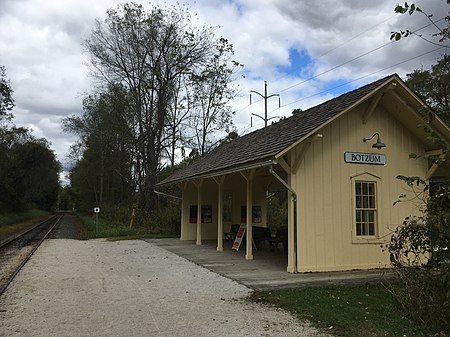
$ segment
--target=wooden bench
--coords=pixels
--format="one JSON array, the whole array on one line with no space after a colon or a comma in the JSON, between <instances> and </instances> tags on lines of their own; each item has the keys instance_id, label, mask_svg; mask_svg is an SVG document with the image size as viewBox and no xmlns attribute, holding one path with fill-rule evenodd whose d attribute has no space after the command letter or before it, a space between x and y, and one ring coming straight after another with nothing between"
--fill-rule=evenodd
<instances>
[{"instance_id":1,"label":"wooden bench","mask_svg":"<svg viewBox=\"0 0 450 337\"><path fill-rule=\"evenodd\" d=\"M279 243L282 243L284 248L287 249L287 228L278 229L275 237L271 235L270 229L267 227L254 226L253 224L252 229L252 236L254 244L258 245L265 242L268 242L272 248L277 248ZM240 227L240 224L232 224L230 228L229 232L224 232L224 240L229 241L234 241L236 237L238 231Z\"/></svg>"},{"instance_id":2,"label":"wooden bench","mask_svg":"<svg viewBox=\"0 0 450 337\"><path fill-rule=\"evenodd\" d=\"M280 243L283 245L283 249L286 255L287 255L288 243L288 231L287 227L283 227L276 230L276 236L270 239L269 242L272 248L277 248Z\"/></svg>"},{"instance_id":3,"label":"wooden bench","mask_svg":"<svg viewBox=\"0 0 450 337\"><path fill-rule=\"evenodd\" d=\"M271 236L270 229L267 227L252 226L252 236L253 240L257 245L262 242L270 242Z\"/></svg>"},{"instance_id":4,"label":"wooden bench","mask_svg":"<svg viewBox=\"0 0 450 337\"><path fill-rule=\"evenodd\" d=\"M240 227L240 224L232 224L230 228L229 232L224 232L224 239L227 241L234 241L238 231Z\"/></svg>"}]
</instances>

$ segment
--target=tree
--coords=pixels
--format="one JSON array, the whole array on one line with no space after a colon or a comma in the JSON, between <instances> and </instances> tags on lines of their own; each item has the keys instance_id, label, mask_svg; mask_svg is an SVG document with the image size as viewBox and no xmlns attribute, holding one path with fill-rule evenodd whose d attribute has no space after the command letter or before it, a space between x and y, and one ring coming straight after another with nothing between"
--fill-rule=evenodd
<instances>
[{"instance_id":1,"label":"tree","mask_svg":"<svg viewBox=\"0 0 450 337\"><path fill-rule=\"evenodd\" d=\"M51 150L47 141L43 139L32 139L25 143L17 145L12 158L15 175L15 189L18 191L21 203L27 208L32 207L49 210L56 204L59 186L59 176L60 166L56 159L54 152Z\"/></svg>"},{"instance_id":2,"label":"tree","mask_svg":"<svg viewBox=\"0 0 450 337\"><path fill-rule=\"evenodd\" d=\"M20 211L35 207L48 210L54 205L57 199L59 184L59 176L60 166L56 159L54 152L50 149L47 141L43 139L36 139L31 135L27 129L13 127L9 129L2 129L0 133L0 164L1 168L0 173L0 185L2 192L0 195L0 211Z\"/></svg>"},{"instance_id":3,"label":"tree","mask_svg":"<svg viewBox=\"0 0 450 337\"><path fill-rule=\"evenodd\" d=\"M448 124L450 125L450 58L446 55L434 65L432 65L431 70L416 70L409 74L406 82L418 95L422 100Z\"/></svg>"},{"instance_id":4,"label":"tree","mask_svg":"<svg viewBox=\"0 0 450 337\"><path fill-rule=\"evenodd\" d=\"M5 118L8 119L12 119L12 114L8 111L11 111L15 104L12 96L13 92L9 81L6 74L6 69L4 66L0 66L0 121Z\"/></svg>"},{"instance_id":5,"label":"tree","mask_svg":"<svg viewBox=\"0 0 450 337\"><path fill-rule=\"evenodd\" d=\"M189 90L185 78L180 78L175 88L175 92L176 92L173 103L169 108L167 115L167 121L164 130L164 135L161 142L165 152L165 156L169 159L170 167L174 168L176 163L177 150L187 144L187 133L188 121L191 116L191 111L189 103Z\"/></svg>"},{"instance_id":6,"label":"tree","mask_svg":"<svg viewBox=\"0 0 450 337\"><path fill-rule=\"evenodd\" d=\"M0 65L0 122L5 120L9 122L0 126L0 212L20 211L35 207L48 210L56 203L59 185L59 176L60 166L48 142L44 139L35 139L27 128L16 128L10 121L13 117L12 110L15 104L12 95L13 91L9 81L6 76L6 68Z\"/></svg>"},{"instance_id":7,"label":"tree","mask_svg":"<svg viewBox=\"0 0 450 337\"><path fill-rule=\"evenodd\" d=\"M196 28L189 24L190 18L187 10L183 6L166 9L155 6L146 12L141 4L129 3L122 6L117 10L108 10L106 19L102 22L97 21L90 37L84 44L89 55L93 75L103 85L114 83L123 85L129 93L130 101L130 115L128 127L132 134L131 171L139 200L139 206L151 210L155 203L154 188L159 173L164 164L162 159L165 154L173 167L177 145L182 145L184 122L190 115L193 109L186 102L193 94L192 84L188 80L194 74L211 80L211 75L206 76L205 69L211 65L210 61L217 51L213 33L209 27ZM215 102L219 102L220 90L224 90L221 96L226 97L226 86L223 82L229 79L224 68L217 62L215 70L220 72L218 79L222 83L213 92ZM227 110L220 109L225 115ZM216 114L215 121L220 119ZM232 46L227 43L224 47ZM230 52L224 49L223 53Z\"/></svg>"},{"instance_id":8,"label":"tree","mask_svg":"<svg viewBox=\"0 0 450 337\"><path fill-rule=\"evenodd\" d=\"M231 85L231 77L238 67L243 66L235 61L230 62L230 58L233 54L233 49L231 44L226 39L221 38L216 47L216 52L209 61L208 65L197 72L191 75L192 93L190 102L193 112L193 118L191 118L191 126L194 133L193 142L199 153L202 156L221 141L213 137L214 132L221 132L228 133L232 124L232 113L229 103L234 97L236 92Z\"/></svg>"},{"instance_id":9,"label":"tree","mask_svg":"<svg viewBox=\"0 0 450 337\"><path fill-rule=\"evenodd\" d=\"M179 77L188 72L195 66L202 64L210 51L211 35L208 29L197 31L187 26L188 18L183 8L170 10L154 7L147 13L140 4L124 4L120 11L109 10L104 23L97 22L90 38L85 45L90 55L95 75L104 82L123 83L130 92L133 102L134 123L133 128L135 144L133 163L133 170L137 175L137 183L140 194L140 205L151 209L154 201L153 192L160 163L163 146L161 142L167 117L167 112L175 94L175 86Z\"/></svg>"},{"instance_id":10,"label":"tree","mask_svg":"<svg viewBox=\"0 0 450 337\"><path fill-rule=\"evenodd\" d=\"M0 195L0 211L10 211L16 208L18 209L22 208L22 201L20 198L20 193L16 186L17 179L16 178L16 168L14 164L15 150L18 144L29 141L29 136L28 131L24 128L8 128L0 128L0 185L2 192Z\"/></svg>"},{"instance_id":11,"label":"tree","mask_svg":"<svg viewBox=\"0 0 450 337\"><path fill-rule=\"evenodd\" d=\"M95 95L88 95L83 101L84 114L80 117L72 116L63 120L63 127L66 132L70 132L80 136L80 141L77 147L73 148L74 151L81 151L81 156L72 170L71 178L85 198L87 205L97 204L105 201L120 202L132 196L133 185L131 173L131 157L133 142L130 126L131 117L129 92L121 85L111 83L108 87L106 92Z\"/></svg>"}]
</instances>

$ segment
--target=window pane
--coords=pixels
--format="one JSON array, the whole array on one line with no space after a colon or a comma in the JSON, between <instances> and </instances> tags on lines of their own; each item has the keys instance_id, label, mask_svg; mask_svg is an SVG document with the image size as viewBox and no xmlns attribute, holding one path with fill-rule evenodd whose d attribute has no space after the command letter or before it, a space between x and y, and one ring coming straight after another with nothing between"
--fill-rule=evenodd
<instances>
[{"instance_id":1,"label":"window pane","mask_svg":"<svg viewBox=\"0 0 450 337\"><path fill-rule=\"evenodd\" d=\"M375 193L375 184L374 182L370 182L369 185L369 193L370 195L374 195Z\"/></svg>"},{"instance_id":2,"label":"window pane","mask_svg":"<svg viewBox=\"0 0 450 337\"><path fill-rule=\"evenodd\" d=\"M359 181L355 183L355 216L356 236L374 236L376 228L376 189L375 182L365 182Z\"/></svg>"},{"instance_id":3,"label":"window pane","mask_svg":"<svg viewBox=\"0 0 450 337\"><path fill-rule=\"evenodd\" d=\"M362 194L364 195L368 195L368 185L367 183L363 183L362 186Z\"/></svg>"},{"instance_id":4,"label":"window pane","mask_svg":"<svg viewBox=\"0 0 450 337\"><path fill-rule=\"evenodd\" d=\"M367 235L375 235L375 225L374 223L370 223L369 226L369 234Z\"/></svg>"},{"instance_id":5,"label":"window pane","mask_svg":"<svg viewBox=\"0 0 450 337\"><path fill-rule=\"evenodd\" d=\"M363 211L363 219L364 223L370 222L369 221L369 216L368 211Z\"/></svg>"},{"instance_id":6,"label":"window pane","mask_svg":"<svg viewBox=\"0 0 450 337\"><path fill-rule=\"evenodd\" d=\"M362 208L362 197L360 196L356 196L356 208Z\"/></svg>"},{"instance_id":7,"label":"window pane","mask_svg":"<svg viewBox=\"0 0 450 337\"><path fill-rule=\"evenodd\" d=\"M356 211L356 222L358 223L362 222L362 211Z\"/></svg>"},{"instance_id":8,"label":"window pane","mask_svg":"<svg viewBox=\"0 0 450 337\"><path fill-rule=\"evenodd\" d=\"M368 197L366 196L364 196L363 199L363 208L368 208L369 203L368 201Z\"/></svg>"},{"instance_id":9,"label":"window pane","mask_svg":"<svg viewBox=\"0 0 450 337\"><path fill-rule=\"evenodd\" d=\"M375 197L373 196L368 197L369 201L368 199L369 202L368 203L368 208L375 208Z\"/></svg>"},{"instance_id":10,"label":"window pane","mask_svg":"<svg viewBox=\"0 0 450 337\"><path fill-rule=\"evenodd\" d=\"M361 194L361 184L362 183L356 182L355 187L356 196L362 195Z\"/></svg>"}]
</instances>

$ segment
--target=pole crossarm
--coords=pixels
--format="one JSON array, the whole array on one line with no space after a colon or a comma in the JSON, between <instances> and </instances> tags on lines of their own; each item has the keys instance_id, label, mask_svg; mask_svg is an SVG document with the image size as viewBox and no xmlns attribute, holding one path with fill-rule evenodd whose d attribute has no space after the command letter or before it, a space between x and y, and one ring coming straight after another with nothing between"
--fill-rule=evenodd
<instances>
[{"instance_id":1,"label":"pole crossarm","mask_svg":"<svg viewBox=\"0 0 450 337\"><path fill-rule=\"evenodd\" d=\"M267 127L267 123L270 119L277 118L281 118L279 117L274 117L268 118L267 115L267 100L272 97L278 96L279 98L279 108L281 105L280 94L276 93L276 94L267 95L267 81L264 81L265 91L264 89L264 94L262 94L256 91L252 90L250 92L250 104L252 104L251 95L251 93L254 93L260 96L264 99L265 103L265 116L264 118L261 116L257 114L252 113L251 116L256 116L262 119L265 123L265 127Z\"/></svg>"}]
</instances>

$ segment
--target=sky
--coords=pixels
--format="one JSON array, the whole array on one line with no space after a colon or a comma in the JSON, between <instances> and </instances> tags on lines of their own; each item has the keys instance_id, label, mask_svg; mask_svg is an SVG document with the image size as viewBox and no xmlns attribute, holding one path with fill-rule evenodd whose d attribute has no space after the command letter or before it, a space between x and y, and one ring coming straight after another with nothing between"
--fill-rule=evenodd
<instances>
[{"instance_id":1,"label":"sky","mask_svg":"<svg viewBox=\"0 0 450 337\"><path fill-rule=\"evenodd\" d=\"M398 0L363 1L359 0L251 0L144 1L134 0L149 9L151 5L170 6L176 2L187 4L195 24L212 26L218 37L226 37L235 49L234 59L245 66L236 75L234 83L239 92L232 104L235 126L241 135L265 126L263 119L250 114L264 115L264 103L260 96L253 92L251 105L249 98L251 90L264 94L264 81L267 81L268 95L280 94L281 107L276 97L268 98L268 118L274 121L283 116L289 116L295 108L306 109L346 92L395 72L403 78L416 69L429 69L447 50L434 44L439 40L431 35L438 30L430 24L426 16L420 13L400 15L393 12ZM92 91L93 85L87 64L88 57L82 45L92 31L95 19L103 21L109 8L116 8L127 1L110 0L0 0L0 65L5 66L13 90L16 106L13 111L15 125L29 127L36 137L43 137L50 141L52 148L65 168L71 166L67 157L71 145L76 141L76 136L63 133L61 123L62 118L83 113L81 103L84 96ZM442 28L445 24L444 19L450 8L445 0L420 0L414 2ZM394 42L390 41L390 32L409 29L422 36L412 36Z\"/></svg>"}]
</instances>

